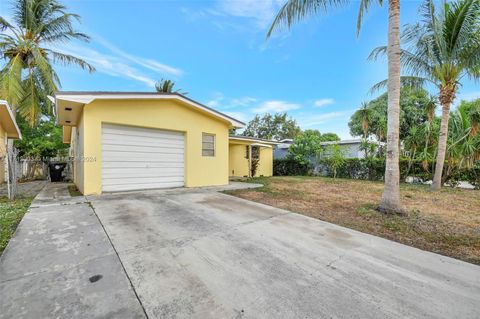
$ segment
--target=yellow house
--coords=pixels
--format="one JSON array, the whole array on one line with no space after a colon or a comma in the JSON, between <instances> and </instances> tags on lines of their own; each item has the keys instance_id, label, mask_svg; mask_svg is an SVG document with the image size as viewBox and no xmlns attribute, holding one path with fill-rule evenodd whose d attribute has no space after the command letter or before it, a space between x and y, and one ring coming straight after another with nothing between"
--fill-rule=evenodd
<instances>
[{"instance_id":1,"label":"yellow house","mask_svg":"<svg viewBox=\"0 0 480 319\"><path fill-rule=\"evenodd\" d=\"M7 165L7 161L6 157L7 151L7 143L8 139L21 139L21 133L16 123L14 115L6 101L0 100L0 183L6 182L7 171L6 173Z\"/></svg>"},{"instance_id":2,"label":"yellow house","mask_svg":"<svg viewBox=\"0 0 480 319\"><path fill-rule=\"evenodd\" d=\"M241 141L229 137L229 131L234 128L242 128L245 124L177 93L123 92L58 92L55 96L56 113L58 123L63 126L64 142L71 143L71 155L74 159L74 181L81 192L87 195L119 191L179 187L196 187L228 184L231 171L244 168L240 163L244 162L245 154L228 151L237 145L262 144L266 150L268 144L257 141ZM271 175L272 165L271 154L261 150L260 157L264 153L265 163L259 164L258 174ZM242 157L237 161L231 161L233 156Z\"/></svg>"},{"instance_id":3,"label":"yellow house","mask_svg":"<svg viewBox=\"0 0 480 319\"><path fill-rule=\"evenodd\" d=\"M253 177L264 176L273 176L273 146L279 143L273 141L243 136L230 136L229 143L229 173L231 177L252 177L252 172L255 173ZM253 167L257 168L252 170Z\"/></svg>"}]
</instances>

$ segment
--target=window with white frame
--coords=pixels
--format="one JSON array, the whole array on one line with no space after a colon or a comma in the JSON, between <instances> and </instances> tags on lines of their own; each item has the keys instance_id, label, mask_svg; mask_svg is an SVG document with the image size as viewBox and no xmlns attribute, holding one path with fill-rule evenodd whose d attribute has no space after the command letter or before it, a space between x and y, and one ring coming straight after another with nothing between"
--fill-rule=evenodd
<instances>
[{"instance_id":1,"label":"window with white frame","mask_svg":"<svg viewBox=\"0 0 480 319\"><path fill-rule=\"evenodd\" d=\"M212 157L215 156L215 136L214 134L202 133L202 156L208 156Z\"/></svg>"}]
</instances>

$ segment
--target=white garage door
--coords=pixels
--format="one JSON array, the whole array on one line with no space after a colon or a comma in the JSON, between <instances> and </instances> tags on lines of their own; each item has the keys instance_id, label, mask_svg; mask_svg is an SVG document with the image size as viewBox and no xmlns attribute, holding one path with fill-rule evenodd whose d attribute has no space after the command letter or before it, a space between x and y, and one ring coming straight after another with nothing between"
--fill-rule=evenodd
<instances>
[{"instance_id":1,"label":"white garage door","mask_svg":"<svg viewBox=\"0 0 480 319\"><path fill-rule=\"evenodd\" d=\"M175 187L180 187L184 185L184 137L183 133L161 130L126 126L107 124L102 124L102 191L108 192L117 191L147 189Z\"/></svg>"}]
</instances>

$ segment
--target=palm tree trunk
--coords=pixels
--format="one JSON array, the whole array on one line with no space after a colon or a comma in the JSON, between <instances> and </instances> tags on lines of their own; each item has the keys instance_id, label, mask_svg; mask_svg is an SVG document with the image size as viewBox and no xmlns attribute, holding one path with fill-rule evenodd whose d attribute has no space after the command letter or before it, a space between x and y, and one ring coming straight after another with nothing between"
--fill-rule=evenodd
<instances>
[{"instance_id":1,"label":"palm tree trunk","mask_svg":"<svg viewBox=\"0 0 480 319\"><path fill-rule=\"evenodd\" d=\"M450 107L451 103L447 102L442 103L442 116L439 135L438 150L436 160L435 170L433 182L430 189L435 191L440 189L442 185L442 176L446 154L448 133L448 127Z\"/></svg>"},{"instance_id":2,"label":"palm tree trunk","mask_svg":"<svg viewBox=\"0 0 480 319\"><path fill-rule=\"evenodd\" d=\"M388 108L387 131L387 149L384 190L379 208L380 211L385 212L402 213L400 197L399 142L400 110L400 0L389 0L388 56Z\"/></svg>"}]
</instances>

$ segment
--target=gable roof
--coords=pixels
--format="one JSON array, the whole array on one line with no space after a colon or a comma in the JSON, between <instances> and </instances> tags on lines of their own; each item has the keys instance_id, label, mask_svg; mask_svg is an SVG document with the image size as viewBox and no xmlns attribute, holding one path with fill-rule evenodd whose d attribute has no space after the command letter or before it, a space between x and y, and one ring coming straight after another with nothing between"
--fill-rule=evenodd
<instances>
[{"instance_id":1,"label":"gable roof","mask_svg":"<svg viewBox=\"0 0 480 319\"><path fill-rule=\"evenodd\" d=\"M22 139L22 136L17 124L13 113L10 107L7 102L8 101L2 100L0 100L0 123L4 130L5 130L7 138L18 139Z\"/></svg>"},{"instance_id":2,"label":"gable roof","mask_svg":"<svg viewBox=\"0 0 480 319\"><path fill-rule=\"evenodd\" d=\"M65 114L59 107L59 105L65 105L69 103L74 107L83 108L83 105L88 104L96 100L129 99L148 99L171 100L176 100L184 103L194 108L209 114L213 116L228 122L235 128L242 128L246 124L225 114L215 110L207 106L178 93L142 92L119 92L97 91L63 91L55 93L54 100L58 123L62 125L75 125L72 121L68 122L63 118Z\"/></svg>"}]
</instances>

